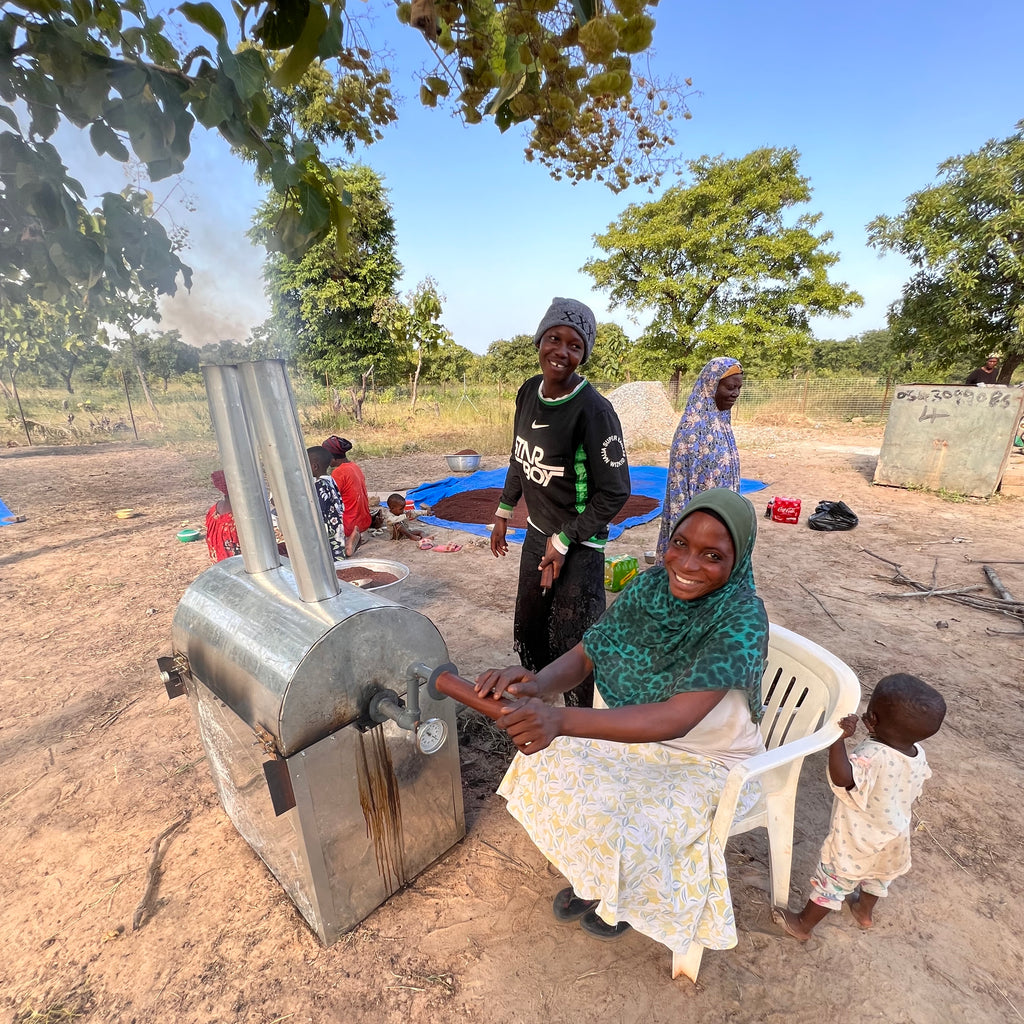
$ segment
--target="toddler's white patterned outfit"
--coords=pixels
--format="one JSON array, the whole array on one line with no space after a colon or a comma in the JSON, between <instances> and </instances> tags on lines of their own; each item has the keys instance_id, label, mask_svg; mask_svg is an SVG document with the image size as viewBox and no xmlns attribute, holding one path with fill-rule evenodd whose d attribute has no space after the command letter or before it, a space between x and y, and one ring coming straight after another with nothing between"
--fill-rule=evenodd
<instances>
[{"instance_id":1,"label":"toddler's white patterned outfit","mask_svg":"<svg viewBox=\"0 0 1024 1024\"><path fill-rule=\"evenodd\" d=\"M908 871L911 865L910 838L912 808L931 772L923 748L916 744L916 756L910 757L889 746L869 738L858 745L850 756L855 786L848 790L829 781L835 797L829 832L822 847L819 867L811 881L813 902L833 910L841 909L843 899L859 886L870 895L886 896L889 882Z\"/></svg>"}]
</instances>

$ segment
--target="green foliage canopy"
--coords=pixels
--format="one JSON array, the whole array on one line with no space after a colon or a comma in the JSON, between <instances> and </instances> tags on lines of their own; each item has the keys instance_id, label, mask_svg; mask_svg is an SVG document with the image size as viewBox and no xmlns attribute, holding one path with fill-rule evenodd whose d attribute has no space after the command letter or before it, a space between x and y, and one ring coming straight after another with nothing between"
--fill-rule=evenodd
<instances>
[{"instance_id":1,"label":"green foliage canopy","mask_svg":"<svg viewBox=\"0 0 1024 1024\"><path fill-rule=\"evenodd\" d=\"M517 387L524 381L540 372L537 347L532 336L523 334L509 340L501 339L493 341L488 347L485 357L485 362L490 379L512 384Z\"/></svg>"},{"instance_id":2,"label":"green foliage canopy","mask_svg":"<svg viewBox=\"0 0 1024 1024\"><path fill-rule=\"evenodd\" d=\"M640 344L651 364L657 351L663 353L664 364L651 369L694 369L713 356L727 353L741 359L767 345L779 352L802 338L813 315L847 315L850 308L862 304L862 298L844 284L830 281L828 273L840 257L826 249L831 233L815 233L821 214L786 215L810 199L809 181L799 174L795 149L764 148L735 159L705 156L688 162L692 183L669 188L658 200L628 207L618 220L594 239L608 258L589 260L583 269L593 277L597 286L610 292L612 309L621 305L634 312L653 310L654 318Z\"/></svg>"},{"instance_id":3,"label":"green foliage canopy","mask_svg":"<svg viewBox=\"0 0 1024 1024\"><path fill-rule=\"evenodd\" d=\"M428 276L403 300L393 297L382 298L377 304L374 315L375 321L383 326L397 353L404 355L410 364L416 363L412 372L411 405L416 406L419 380L426 354L433 353L452 340L449 330L440 322L443 311L443 298L438 291L436 282Z\"/></svg>"},{"instance_id":4,"label":"green foliage canopy","mask_svg":"<svg viewBox=\"0 0 1024 1024\"><path fill-rule=\"evenodd\" d=\"M272 314L267 329L270 334L293 339L295 357L301 367L312 374L349 384L373 364L378 381L389 382L405 370L405 353L395 351L386 327L374 317L378 302L392 298L402 268L396 254L395 225L383 180L368 167L356 165L332 171L351 197L348 245L341 253L329 238L317 243L296 260L281 252L269 252L264 263L264 277ZM285 204L278 193L271 193L258 210L249 236L261 243L273 235Z\"/></svg>"},{"instance_id":5,"label":"green foliage canopy","mask_svg":"<svg viewBox=\"0 0 1024 1024\"><path fill-rule=\"evenodd\" d=\"M922 354L948 366L968 357L979 366L990 350L1002 350L999 382L1008 383L1015 368L1024 362L1024 120L1011 137L987 141L978 151L946 160L939 167L939 183L911 194L901 215L878 217L868 225L870 245L901 253L917 269L890 310L890 326L899 351Z\"/></svg>"},{"instance_id":6,"label":"green foliage canopy","mask_svg":"<svg viewBox=\"0 0 1024 1024\"><path fill-rule=\"evenodd\" d=\"M172 22L140 0L9 0L0 13L0 279L0 297L20 302L28 295L52 301L68 291L87 296L104 280L117 289L132 275L146 288L173 295L179 278L189 287L190 272L136 191L105 193L97 210L88 209L84 187L70 174L51 138L62 121L87 131L96 153L124 162L134 153L155 182L182 171L189 155L195 123L216 131L269 181L280 196L280 213L274 224L273 243L291 259L332 232L337 246L343 248L350 196L321 158L318 126L334 122L334 135L369 142L396 116L390 94L390 73L361 41L366 37L341 0L232 0L236 23L231 29L214 3L187 0L171 10ZM662 121L685 110L685 95L673 86L664 90L632 72L632 59L651 45L654 22L643 0L615 0L599 7L593 0L417 0L417 10L399 3L398 16L414 23L433 45L436 63L424 76L419 98L429 106L450 102L468 124L492 117L501 130L524 120L535 125L528 154L570 178L604 177L613 188L656 177L657 158L673 141ZM322 110L309 106L313 127L300 117L282 118L281 94L298 88L309 68L329 67L336 84ZM205 42L183 54L178 40L199 36ZM19 100L27 111L27 124L16 113Z\"/></svg>"}]
</instances>

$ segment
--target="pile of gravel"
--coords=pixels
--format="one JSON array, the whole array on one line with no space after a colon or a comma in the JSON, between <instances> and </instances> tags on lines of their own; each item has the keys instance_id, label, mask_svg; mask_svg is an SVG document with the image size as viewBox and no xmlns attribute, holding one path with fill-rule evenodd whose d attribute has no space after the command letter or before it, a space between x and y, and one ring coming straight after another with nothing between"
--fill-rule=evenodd
<instances>
[{"instance_id":1,"label":"pile of gravel","mask_svg":"<svg viewBox=\"0 0 1024 1024\"><path fill-rule=\"evenodd\" d=\"M616 411L620 420L627 449L644 444L670 446L680 415L674 411L663 385L658 382L632 382L621 386L606 395Z\"/></svg>"}]
</instances>

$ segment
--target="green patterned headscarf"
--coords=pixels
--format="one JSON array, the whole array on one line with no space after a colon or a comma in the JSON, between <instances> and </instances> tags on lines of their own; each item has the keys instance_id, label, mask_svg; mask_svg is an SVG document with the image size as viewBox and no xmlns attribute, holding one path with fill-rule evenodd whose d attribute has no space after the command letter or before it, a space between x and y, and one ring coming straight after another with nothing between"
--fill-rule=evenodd
<instances>
[{"instance_id":1,"label":"green patterned headscarf","mask_svg":"<svg viewBox=\"0 0 1024 1024\"><path fill-rule=\"evenodd\" d=\"M763 604L755 592L751 561L757 523L752 503L732 490L717 487L692 498L671 530L695 511L712 513L725 523L735 547L735 562L727 582L716 591L688 602L671 595L665 567L650 568L625 589L600 621L583 635L584 649L594 664L595 683L609 707L661 702L678 693L722 689L744 690L753 722L762 717L761 680L767 656L768 622Z\"/></svg>"}]
</instances>

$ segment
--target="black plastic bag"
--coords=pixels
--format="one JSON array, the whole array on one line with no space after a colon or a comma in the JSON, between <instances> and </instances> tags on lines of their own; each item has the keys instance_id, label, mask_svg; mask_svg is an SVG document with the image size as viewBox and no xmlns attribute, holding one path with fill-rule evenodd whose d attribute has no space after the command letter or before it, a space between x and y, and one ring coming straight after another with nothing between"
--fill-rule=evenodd
<instances>
[{"instance_id":1,"label":"black plastic bag","mask_svg":"<svg viewBox=\"0 0 1024 1024\"><path fill-rule=\"evenodd\" d=\"M843 531L850 530L858 525L859 520L856 514L842 501L820 501L808 519L808 525L811 529L821 531Z\"/></svg>"}]
</instances>

